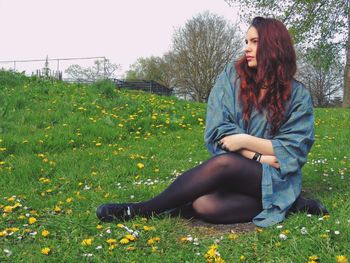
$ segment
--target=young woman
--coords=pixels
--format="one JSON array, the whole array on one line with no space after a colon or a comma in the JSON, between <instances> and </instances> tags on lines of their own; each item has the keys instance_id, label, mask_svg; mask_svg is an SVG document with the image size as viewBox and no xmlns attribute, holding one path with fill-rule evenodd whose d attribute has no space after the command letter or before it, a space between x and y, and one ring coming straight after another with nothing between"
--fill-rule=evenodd
<instances>
[{"instance_id":1,"label":"young woman","mask_svg":"<svg viewBox=\"0 0 350 263\"><path fill-rule=\"evenodd\" d=\"M293 78L296 71L296 57L291 38L285 26L277 19L255 17L246 35L245 55L234 64L230 64L223 70L209 96L204 140L213 157L181 175L164 191L152 199L144 202L123 204L103 204L97 210L97 216L101 221L124 220L129 219L136 215L146 216L185 206L190 207L198 217L213 223L231 223L253 221L257 226L266 227L282 221L288 212L304 210L315 215L328 212L317 200L308 200L300 197L302 180L301 169L314 142L314 124L313 107L309 92L304 85Z\"/></svg>"}]
</instances>

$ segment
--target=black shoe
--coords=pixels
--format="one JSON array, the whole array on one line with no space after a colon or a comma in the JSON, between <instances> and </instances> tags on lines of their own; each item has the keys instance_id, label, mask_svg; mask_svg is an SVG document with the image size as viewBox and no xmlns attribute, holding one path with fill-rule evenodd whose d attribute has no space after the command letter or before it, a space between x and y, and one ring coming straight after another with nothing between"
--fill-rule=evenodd
<instances>
[{"instance_id":1,"label":"black shoe","mask_svg":"<svg viewBox=\"0 0 350 263\"><path fill-rule=\"evenodd\" d=\"M301 212L305 212L309 214L316 215L324 215L329 214L328 210L326 208L319 200L313 199L307 199L300 196L299 196L290 209L289 208L288 214L292 213Z\"/></svg>"},{"instance_id":2,"label":"black shoe","mask_svg":"<svg viewBox=\"0 0 350 263\"><path fill-rule=\"evenodd\" d=\"M317 199L313 200L314 199L309 199L309 204L307 209L307 213L314 215L328 215L329 213L325 206L318 200Z\"/></svg>"},{"instance_id":3,"label":"black shoe","mask_svg":"<svg viewBox=\"0 0 350 263\"><path fill-rule=\"evenodd\" d=\"M131 204L103 204L98 207L96 211L96 214L99 219L104 222L109 222L117 220L128 220L134 217L134 213Z\"/></svg>"}]
</instances>

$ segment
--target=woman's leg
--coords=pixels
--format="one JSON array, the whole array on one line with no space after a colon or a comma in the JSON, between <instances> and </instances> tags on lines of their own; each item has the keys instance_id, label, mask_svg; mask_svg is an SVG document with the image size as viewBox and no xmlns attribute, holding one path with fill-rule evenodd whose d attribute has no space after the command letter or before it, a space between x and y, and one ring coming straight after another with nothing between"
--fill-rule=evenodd
<instances>
[{"instance_id":1,"label":"woman's leg","mask_svg":"<svg viewBox=\"0 0 350 263\"><path fill-rule=\"evenodd\" d=\"M261 199L251 196L237 193L227 190L219 190L219 191L209 194L200 197L195 200L192 205L197 215L204 220L212 223L221 224L227 224L234 223L247 222L251 221L254 217L262 211L262 204Z\"/></svg>"},{"instance_id":2,"label":"woman's leg","mask_svg":"<svg viewBox=\"0 0 350 263\"><path fill-rule=\"evenodd\" d=\"M157 214L193 201L200 197L211 193L223 188L230 188L231 191L254 197L256 199L261 200L261 185L262 167L260 163L245 158L236 153L229 153L216 156L197 166L185 172L177 178L170 186L157 196L147 201L138 203L128 204L123 206L110 204L102 206L98 208L97 214L100 219L110 219L110 214L113 214L115 218L122 217L126 214L122 210L129 209L127 214L146 215Z\"/></svg>"},{"instance_id":3,"label":"woman's leg","mask_svg":"<svg viewBox=\"0 0 350 263\"><path fill-rule=\"evenodd\" d=\"M201 164L185 172L177 178L170 186L157 196L147 201L133 204L134 211L138 214L148 215L154 213L160 213L168 209L174 208L195 200L201 196L205 195L223 188L228 188L232 191L252 196L261 199L261 180L262 168L260 163L245 158L235 153L229 153L216 156Z\"/></svg>"}]
</instances>

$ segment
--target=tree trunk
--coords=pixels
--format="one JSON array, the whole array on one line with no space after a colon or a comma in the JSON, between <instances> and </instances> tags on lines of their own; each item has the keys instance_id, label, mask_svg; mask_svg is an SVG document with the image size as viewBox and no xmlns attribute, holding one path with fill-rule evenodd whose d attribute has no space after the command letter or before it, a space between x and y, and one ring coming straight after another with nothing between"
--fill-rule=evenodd
<instances>
[{"instance_id":1,"label":"tree trunk","mask_svg":"<svg viewBox=\"0 0 350 263\"><path fill-rule=\"evenodd\" d=\"M348 32L346 48L346 65L344 71L344 84L343 103L343 107L346 108L350 108L350 8L348 11Z\"/></svg>"}]
</instances>

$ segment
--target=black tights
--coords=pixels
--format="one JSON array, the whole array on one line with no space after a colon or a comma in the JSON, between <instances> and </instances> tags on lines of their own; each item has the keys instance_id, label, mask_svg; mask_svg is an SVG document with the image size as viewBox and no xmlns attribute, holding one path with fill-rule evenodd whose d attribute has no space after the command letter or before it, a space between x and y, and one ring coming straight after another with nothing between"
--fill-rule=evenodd
<instances>
[{"instance_id":1,"label":"black tights","mask_svg":"<svg viewBox=\"0 0 350 263\"><path fill-rule=\"evenodd\" d=\"M226 153L214 157L187 171L175 179L171 185L161 193L148 201L132 204L132 207L136 214L143 215L159 214L167 210L174 208L179 207L191 202L194 210L199 217L209 222L216 223L233 223L250 221L262 210L261 189L262 167L260 163L245 158L236 153Z\"/></svg>"}]
</instances>

